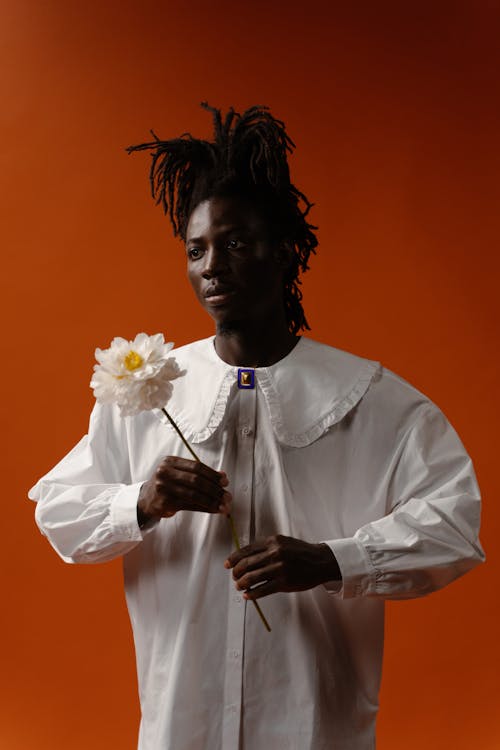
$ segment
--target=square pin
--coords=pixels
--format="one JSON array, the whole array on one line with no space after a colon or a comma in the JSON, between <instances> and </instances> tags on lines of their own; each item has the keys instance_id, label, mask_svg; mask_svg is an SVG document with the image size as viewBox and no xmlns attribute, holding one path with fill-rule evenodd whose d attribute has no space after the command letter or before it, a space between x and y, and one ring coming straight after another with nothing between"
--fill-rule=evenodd
<instances>
[{"instance_id":1,"label":"square pin","mask_svg":"<svg viewBox=\"0 0 500 750\"><path fill-rule=\"evenodd\" d=\"M252 369L242 368L238 368L238 388L243 389L255 389L255 371Z\"/></svg>"}]
</instances>

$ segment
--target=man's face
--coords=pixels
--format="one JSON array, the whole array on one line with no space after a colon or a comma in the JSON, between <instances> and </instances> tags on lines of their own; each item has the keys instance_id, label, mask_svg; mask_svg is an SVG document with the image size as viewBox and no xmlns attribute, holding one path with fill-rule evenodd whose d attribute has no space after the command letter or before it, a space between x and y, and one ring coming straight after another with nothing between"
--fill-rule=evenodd
<instances>
[{"instance_id":1,"label":"man's face","mask_svg":"<svg viewBox=\"0 0 500 750\"><path fill-rule=\"evenodd\" d=\"M215 321L218 328L253 321L265 321L269 316L282 313L284 302L283 273L283 253L269 240L269 234L262 218L250 202L242 198L217 197L201 202L191 213L186 233L187 273L191 284L201 304Z\"/></svg>"}]
</instances>

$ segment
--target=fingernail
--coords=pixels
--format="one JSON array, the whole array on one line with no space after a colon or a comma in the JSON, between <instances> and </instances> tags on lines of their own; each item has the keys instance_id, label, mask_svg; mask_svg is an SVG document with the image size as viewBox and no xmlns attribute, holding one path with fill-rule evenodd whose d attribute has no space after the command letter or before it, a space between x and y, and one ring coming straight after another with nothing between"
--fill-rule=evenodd
<instances>
[{"instance_id":1,"label":"fingernail","mask_svg":"<svg viewBox=\"0 0 500 750\"><path fill-rule=\"evenodd\" d=\"M230 569L231 566L228 560L227 559L224 563L224 567L227 569Z\"/></svg>"}]
</instances>

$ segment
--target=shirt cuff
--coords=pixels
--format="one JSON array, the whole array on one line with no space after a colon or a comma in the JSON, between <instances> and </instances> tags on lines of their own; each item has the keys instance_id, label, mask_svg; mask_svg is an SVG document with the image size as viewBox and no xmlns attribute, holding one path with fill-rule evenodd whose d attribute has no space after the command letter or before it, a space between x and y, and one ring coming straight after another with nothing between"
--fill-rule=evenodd
<instances>
[{"instance_id":1,"label":"shirt cuff","mask_svg":"<svg viewBox=\"0 0 500 750\"><path fill-rule=\"evenodd\" d=\"M114 497L111 503L110 510L110 521L116 535L124 540L137 541L141 541L146 531L139 528L137 517L137 504L141 487L144 482L140 482L122 487Z\"/></svg>"},{"instance_id":2,"label":"shirt cuff","mask_svg":"<svg viewBox=\"0 0 500 750\"><path fill-rule=\"evenodd\" d=\"M359 541L353 538L344 538L346 539L328 540L324 541L331 549L337 561L342 577L341 581L331 581L323 584L328 592L343 598L350 598L362 596L367 594L371 583L375 580L376 571L372 566L365 550Z\"/></svg>"}]
</instances>

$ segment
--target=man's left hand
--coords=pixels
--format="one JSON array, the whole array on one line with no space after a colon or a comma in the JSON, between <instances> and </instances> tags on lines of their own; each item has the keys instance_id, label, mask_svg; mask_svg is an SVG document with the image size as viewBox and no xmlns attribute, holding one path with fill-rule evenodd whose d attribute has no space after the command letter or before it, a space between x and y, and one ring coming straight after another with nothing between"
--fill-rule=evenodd
<instances>
[{"instance_id":1,"label":"man's left hand","mask_svg":"<svg viewBox=\"0 0 500 750\"><path fill-rule=\"evenodd\" d=\"M244 595L245 599L254 600L278 592L287 592L307 590L327 581L340 580L341 576L339 567L331 549L325 543L313 544L290 537L277 535L258 540L232 553L225 563L225 568L231 568L237 589L245 591Z\"/></svg>"}]
</instances>

